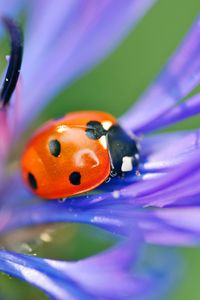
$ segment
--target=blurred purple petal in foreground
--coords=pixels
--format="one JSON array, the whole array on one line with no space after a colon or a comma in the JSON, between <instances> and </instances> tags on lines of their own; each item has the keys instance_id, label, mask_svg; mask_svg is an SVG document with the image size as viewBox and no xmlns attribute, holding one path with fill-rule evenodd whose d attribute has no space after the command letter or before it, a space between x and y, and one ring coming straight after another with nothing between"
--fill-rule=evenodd
<instances>
[{"instance_id":1,"label":"blurred purple petal in foreground","mask_svg":"<svg viewBox=\"0 0 200 300\"><path fill-rule=\"evenodd\" d=\"M117 300L134 298L143 299L149 295L155 295L155 291L161 289L169 284L169 280L166 276L165 268L155 266L150 270L147 268L146 272L140 272L136 271L136 275L131 275L131 265L134 269L138 258L138 251L140 248L140 242L134 239L134 247L137 251L130 245L121 245L105 252L89 258L75 262L67 262L55 260L44 259L18 253L10 252L3 250L0 251L0 271L25 281L41 289L53 299L63 300L64 299L98 299ZM160 287L156 287L159 281Z\"/></svg>"},{"instance_id":2,"label":"blurred purple petal in foreground","mask_svg":"<svg viewBox=\"0 0 200 300\"><path fill-rule=\"evenodd\" d=\"M72 1L64 0L60 1L58 6L56 0L43 2L36 0L31 3L29 20L26 35L24 61L22 70L23 78L23 91L21 103L20 120L20 125L22 130L44 107L60 89L69 84L73 80L85 72L97 63L117 45L121 39L125 37L132 28L152 5L156 0L117 0L106 0L98 1L78 0ZM38 88L32 89L33 84Z\"/></svg>"}]
</instances>

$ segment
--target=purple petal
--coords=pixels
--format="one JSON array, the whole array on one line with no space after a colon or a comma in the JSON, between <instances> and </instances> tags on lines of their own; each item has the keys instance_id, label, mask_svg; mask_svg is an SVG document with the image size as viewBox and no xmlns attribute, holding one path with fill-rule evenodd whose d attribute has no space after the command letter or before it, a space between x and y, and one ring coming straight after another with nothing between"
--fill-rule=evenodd
<instances>
[{"instance_id":1,"label":"purple petal","mask_svg":"<svg viewBox=\"0 0 200 300\"><path fill-rule=\"evenodd\" d=\"M176 203L182 204L182 200L185 205L186 198L185 196L190 197L187 201L191 201L191 195L196 199L199 192L197 181L200 175L198 171L198 162L199 164L198 152L195 157L195 153L199 148L199 130L191 131L192 132L167 133L146 137L141 142L141 159L139 168L141 176L137 176L132 174L127 175L123 178L113 178L107 185L107 183L99 187L100 192L111 192L111 194L107 196L107 198L112 197L112 193L117 196L118 200L121 197L128 197L132 196L134 202L141 206L142 205L152 205L161 206L176 202ZM183 189L183 185L188 187L186 191ZM195 184L191 190L191 184ZM177 193L173 192L177 189ZM184 190L186 192L184 196Z\"/></svg>"},{"instance_id":2,"label":"purple petal","mask_svg":"<svg viewBox=\"0 0 200 300\"><path fill-rule=\"evenodd\" d=\"M0 183L0 196L1 194L0 201L0 208L5 207L9 209L9 208L20 204L22 206L23 202L27 203L28 199L32 199L34 197L25 189L24 184L22 180L21 176L18 171L11 176L6 176L4 173L4 175L1 182Z\"/></svg>"},{"instance_id":3,"label":"purple petal","mask_svg":"<svg viewBox=\"0 0 200 300\"><path fill-rule=\"evenodd\" d=\"M1 0L0 3L0 16L7 16L11 17L16 16L20 12L22 5L24 2L24 0ZM2 38L4 30L3 29L2 23L0 21L0 39Z\"/></svg>"},{"instance_id":4,"label":"purple petal","mask_svg":"<svg viewBox=\"0 0 200 300\"><path fill-rule=\"evenodd\" d=\"M159 171L163 170L167 171L170 167L174 167L184 161L190 159L195 151L199 148L200 144L200 134L199 130L188 132L183 132L169 133L159 134L147 137L141 142L141 148L142 146L141 154L143 158L142 165L142 169L149 173L153 169Z\"/></svg>"},{"instance_id":5,"label":"purple petal","mask_svg":"<svg viewBox=\"0 0 200 300\"><path fill-rule=\"evenodd\" d=\"M10 137L8 125L7 118L7 114L6 109L1 109L1 106L0 108L0 138L1 136L0 143L0 161L2 162L5 158L9 148L10 142Z\"/></svg>"},{"instance_id":6,"label":"purple petal","mask_svg":"<svg viewBox=\"0 0 200 300\"><path fill-rule=\"evenodd\" d=\"M180 101L192 91L200 82L200 54L199 50L200 46L200 20L199 17L186 37L183 42L159 76L156 80L133 108L128 111L121 119L123 126L133 130L137 133L151 131L151 123L162 121L162 117Z\"/></svg>"},{"instance_id":7,"label":"purple petal","mask_svg":"<svg viewBox=\"0 0 200 300\"><path fill-rule=\"evenodd\" d=\"M182 208L173 208L157 209L149 211L143 211L143 222L141 215L141 230L142 226L145 231L145 238L147 242L166 245L191 246L200 245L200 211L199 207L184 207Z\"/></svg>"},{"instance_id":8,"label":"purple petal","mask_svg":"<svg viewBox=\"0 0 200 300\"><path fill-rule=\"evenodd\" d=\"M158 120L154 122L153 122L148 126L148 130L155 130L168 126L186 119L199 114L200 112L200 94L197 94L186 101L176 106L162 117L163 118Z\"/></svg>"},{"instance_id":9,"label":"purple petal","mask_svg":"<svg viewBox=\"0 0 200 300\"><path fill-rule=\"evenodd\" d=\"M155 278L148 278L144 279L137 276L132 276L129 269L133 260L133 247L126 245L127 246L118 247L96 256L76 262L68 262L45 259L35 257L2 250L0 252L0 271L1 271L25 281L41 289L51 297L54 299L87 299L125 299L135 296L143 295L151 286L151 281Z\"/></svg>"},{"instance_id":10,"label":"purple petal","mask_svg":"<svg viewBox=\"0 0 200 300\"><path fill-rule=\"evenodd\" d=\"M13 15L20 11L21 6L24 1L25 0L1 0L0 3L0 14L3 15L10 15L8 16Z\"/></svg>"},{"instance_id":11,"label":"purple petal","mask_svg":"<svg viewBox=\"0 0 200 300\"><path fill-rule=\"evenodd\" d=\"M1 230L12 230L16 228L26 226L24 227L40 224L64 222L73 222L91 224L116 234L125 235L125 236L130 235L134 232L141 231L143 234L146 242L156 244L176 245L179 246L185 245L186 246L199 245L200 241L200 226L199 207L189 207L164 208L160 209L137 208L132 204L124 204L119 201L119 204L112 204L94 208L91 206L80 209L64 204L59 204L55 202L46 203L29 207L27 210L15 210L9 217L8 221ZM128 197L122 200L128 202Z\"/></svg>"},{"instance_id":12,"label":"purple petal","mask_svg":"<svg viewBox=\"0 0 200 300\"><path fill-rule=\"evenodd\" d=\"M134 201L141 205L150 206L164 206L174 202L181 203L181 199L186 197L190 198L199 194L200 190L199 186L197 183L199 179L200 173L200 169L199 152L200 151L196 150L193 155L186 161L177 166L172 170L165 175L161 176L158 178L154 179L138 184L134 188L134 184L127 187L123 195L128 196L134 195L136 199Z\"/></svg>"},{"instance_id":13,"label":"purple petal","mask_svg":"<svg viewBox=\"0 0 200 300\"><path fill-rule=\"evenodd\" d=\"M41 110L60 88L69 83L102 59L106 54L110 52L137 22L143 16L146 11L156 0L128 0L124 2L123 0L116 1L112 0L95 1L89 2L84 0L70 1L62 0L60 6L56 5L55 0L49 5L48 0L41 5L41 1L35 1L29 17L30 21L28 28L23 68L22 67L24 89L21 104L21 129L24 130L24 125L29 123L36 114ZM45 17L40 18L36 18L37 14L43 16L42 11L45 11ZM33 89L33 83L38 87Z\"/></svg>"}]
</instances>

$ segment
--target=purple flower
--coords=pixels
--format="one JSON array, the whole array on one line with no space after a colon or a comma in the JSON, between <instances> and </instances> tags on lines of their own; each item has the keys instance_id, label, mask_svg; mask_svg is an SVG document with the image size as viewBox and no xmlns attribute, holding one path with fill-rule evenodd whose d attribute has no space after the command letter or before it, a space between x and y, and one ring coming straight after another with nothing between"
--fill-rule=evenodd
<instances>
[{"instance_id":1,"label":"purple flower","mask_svg":"<svg viewBox=\"0 0 200 300\"><path fill-rule=\"evenodd\" d=\"M140 176L127 176L123 179L115 179L100 187L101 193L69 199L65 203L53 202L45 202L35 198L27 192L22 183L18 171L8 172L7 158L13 143L19 142L21 134L37 114L59 90L93 65L116 44L118 40L139 18L153 1L117 1L101 1L101 7L95 2L90 6L88 1L63 1L59 7L44 1L29 1L30 11L25 38L25 51L20 80L9 106L2 108L0 114L0 180L1 197L0 202L0 233L4 234L17 228L54 222L75 222L92 224L119 235L132 236L132 232L141 233L146 241L150 243L173 245L192 245L199 244L199 130L170 133L155 133L160 129L199 113L200 95L188 96L192 91L200 82L200 62L199 45L200 30L199 19L195 22L193 27L179 48L156 80L133 108L120 119L120 123L126 130L133 131L140 139L141 149ZM122 299L131 295L144 295L158 285L159 275L155 276L156 271L138 274L136 268L132 268L135 275L131 275L129 269L131 261L135 267L138 256L132 257L133 248L139 250L141 241L131 241L129 245L76 263L69 263L42 259L3 250L0 251L0 270L29 282L42 289L53 298L62 299L66 297L76 299L104 298L109 299ZM120 285L102 285L100 280L103 276L108 283L120 281ZM20 1L11 1L10 5L16 8ZM32 82L37 82L37 89L32 89ZM80 271L85 269L89 270L86 275ZM53 66L45 73L51 61ZM38 44L39 36L44 37ZM187 102L182 102L188 95ZM111 295L115 286L115 294ZM112 13L112 22L109 21ZM51 29L49 23L54 25Z\"/></svg>"},{"instance_id":2,"label":"purple flower","mask_svg":"<svg viewBox=\"0 0 200 300\"><path fill-rule=\"evenodd\" d=\"M73 197L62 204L58 202L28 201L27 199L33 200L24 189L18 175L11 177L12 183L7 181L8 185L15 184L15 192L3 193L2 197L9 200L2 212L2 231L8 231L20 227L53 222L75 222L92 224L114 233L125 235L130 235L137 227L141 230L146 241L150 243L173 245L195 245L200 243L199 208L199 149L199 129L190 131L167 133L161 133L155 132L161 129L199 113L200 103L200 94L189 95L200 82L200 54L199 50L200 44L200 22L198 18L189 33L156 80L149 88L134 107L129 110L120 120L121 125L127 130L134 132L140 140L141 150L140 170L141 176L130 175L122 179L114 179L100 188L101 193L95 193L89 196ZM23 210L19 206L6 207L16 201L23 204ZM182 100L188 96L187 102Z\"/></svg>"},{"instance_id":3,"label":"purple flower","mask_svg":"<svg viewBox=\"0 0 200 300\"><path fill-rule=\"evenodd\" d=\"M85 72L107 54L136 23L155 0L137 0L117 1L112 0L94 1L75 1L61 0L58 5L57 1L14 1L1 1L0 8L1 14L15 15L19 13L22 5L27 11L27 20L23 64L19 75L22 53L20 32L12 20L5 17L1 18L10 33L12 50L11 55L8 59L8 67L1 92L0 109L0 212L0 234L2 235L17 228L34 224L64 221L86 222L93 223L110 230L118 227L123 217L119 215L127 210L126 206L120 211L117 204L116 209L113 213L109 207L106 213L106 206L98 206L100 197L108 198L112 193L108 193L86 199L82 197L74 206L72 198L68 204L48 203L34 198L26 190L21 181L18 170L13 169L8 158L13 145L19 143L22 133L34 118L61 88ZM41 289L54 299L127 299L134 296L138 298L151 295L155 291L159 293L163 283L167 287L168 266L154 266L144 271L138 271L139 251L143 242L138 229L128 243L92 257L76 262L65 262L39 258L5 250L0 250L0 271L19 278ZM125 227L121 229L123 233L129 234ZM38 84L33 89L33 82ZM82 200L86 201L83 207ZM137 229L137 223L133 226Z\"/></svg>"}]
</instances>

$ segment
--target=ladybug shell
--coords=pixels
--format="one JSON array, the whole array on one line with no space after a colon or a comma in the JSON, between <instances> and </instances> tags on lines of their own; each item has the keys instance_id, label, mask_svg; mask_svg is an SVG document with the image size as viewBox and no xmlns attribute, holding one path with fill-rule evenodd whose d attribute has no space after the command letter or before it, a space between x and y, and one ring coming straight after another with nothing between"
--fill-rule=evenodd
<instances>
[{"instance_id":1,"label":"ladybug shell","mask_svg":"<svg viewBox=\"0 0 200 300\"><path fill-rule=\"evenodd\" d=\"M110 163L105 134L106 130L111 126L116 123L116 119L107 113L86 111L84 112L77 112L71 113L58 120L52 120L43 125L33 136L28 143L22 156L21 163L22 175L25 182L32 191L34 193L40 197L48 199L63 198L91 190L103 183L109 176L110 172Z\"/></svg>"}]
</instances>

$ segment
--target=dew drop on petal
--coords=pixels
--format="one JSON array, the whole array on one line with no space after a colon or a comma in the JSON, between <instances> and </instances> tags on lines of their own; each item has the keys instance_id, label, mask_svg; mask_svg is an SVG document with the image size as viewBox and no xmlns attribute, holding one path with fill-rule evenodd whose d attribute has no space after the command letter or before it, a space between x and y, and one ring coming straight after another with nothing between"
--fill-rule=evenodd
<instances>
[{"instance_id":1,"label":"dew drop on petal","mask_svg":"<svg viewBox=\"0 0 200 300\"><path fill-rule=\"evenodd\" d=\"M136 175L137 177L141 176L141 174L139 170L136 170Z\"/></svg>"},{"instance_id":2,"label":"dew drop on petal","mask_svg":"<svg viewBox=\"0 0 200 300\"><path fill-rule=\"evenodd\" d=\"M120 192L117 190L113 191L112 194L113 198L118 199L120 196Z\"/></svg>"}]
</instances>

